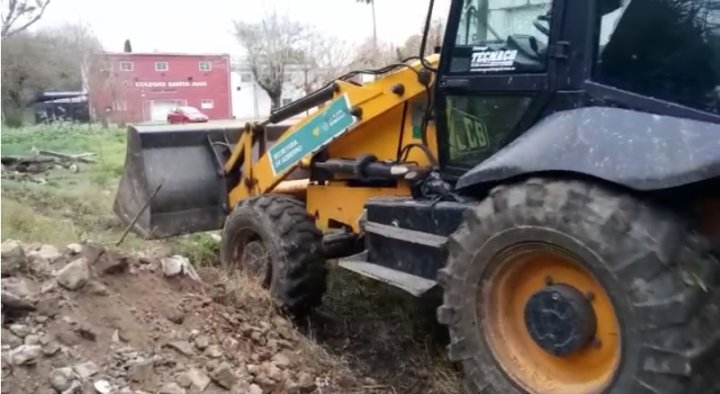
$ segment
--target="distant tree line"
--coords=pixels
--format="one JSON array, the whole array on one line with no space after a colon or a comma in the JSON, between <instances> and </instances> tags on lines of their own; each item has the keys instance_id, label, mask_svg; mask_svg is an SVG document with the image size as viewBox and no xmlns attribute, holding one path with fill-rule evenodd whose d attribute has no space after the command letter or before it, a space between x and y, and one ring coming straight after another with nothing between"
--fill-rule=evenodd
<instances>
[{"instance_id":1,"label":"distant tree line","mask_svg":"<svg viewBox=\"0 0 720 394\"><path fill-rule=\"evenodd\" d=\"M91 53L101 49L100 43L87 26L76 24L70 24L50 29L31 31L27 29L41 18L50 1L46 0L23 1L19 0L2 0L1 75L1 93L3 122L8 125L15 126L21 125L29 111L29 107L44 90L81 90L83 82L82 74L83 66Z\"/></svg>"}]
</instances>

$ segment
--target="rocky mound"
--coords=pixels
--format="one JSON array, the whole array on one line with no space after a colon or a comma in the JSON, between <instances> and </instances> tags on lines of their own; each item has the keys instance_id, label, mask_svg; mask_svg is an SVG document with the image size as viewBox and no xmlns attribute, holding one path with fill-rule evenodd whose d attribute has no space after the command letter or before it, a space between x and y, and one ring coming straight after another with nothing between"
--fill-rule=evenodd
<instances>
[{"instance_id":1,"label":"rocky mound","mask_svg":"<svg viewBox=\"0 0 720 394\"><path fill-rule=\"evenodd\" d=\"M93 244L72 244L62 250L50 245L24 245L13 240L2 244L2 393L229 393L327 393L368 391L376 382L353 375L343 363L332 357L296 331L290 323L275 312L266 292L244 277L229 277L212 268L194 270L182 256L167 256L161 249L133 255Z\"/></svg>"}]
</instances>

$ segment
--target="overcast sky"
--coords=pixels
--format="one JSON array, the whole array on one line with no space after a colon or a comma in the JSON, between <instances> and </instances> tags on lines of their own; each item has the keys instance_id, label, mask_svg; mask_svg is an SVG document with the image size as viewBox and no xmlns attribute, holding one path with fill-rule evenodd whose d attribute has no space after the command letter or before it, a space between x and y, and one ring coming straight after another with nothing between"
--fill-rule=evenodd
<instances>
[{"instance_id":1,"label":"overcast sky","mask_svg":"<svg viewBox=\"0 0 720 394\"><path fill-rule=\"evenodd\" d=\"M241 55L243 51L232 36L233 20L257 21L267 12L274 8L340 39L352 42L359 42L372 36L372 19L371 6L348 0L153 0L52 0L42 20L36 24L36 28L59 25L69 22L85 22L90 26L108 51L122 51L124 39L130 38L135 52L149 52L228 53L232 55ZM401 44L410 35L421 32L429 0L376 0L377 27L379 40ZM434 17L446 16L449 0L436 0Z\"/></svg>"}]
</instances>

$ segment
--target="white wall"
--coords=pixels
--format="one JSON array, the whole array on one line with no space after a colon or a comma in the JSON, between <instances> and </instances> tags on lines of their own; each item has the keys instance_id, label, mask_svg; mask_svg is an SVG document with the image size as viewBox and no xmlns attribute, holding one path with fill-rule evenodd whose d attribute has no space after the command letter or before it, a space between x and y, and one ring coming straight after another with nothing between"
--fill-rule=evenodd
<instances>
[{"instance_id":1,"label":"white wall","mask_svg":"<svg viewBox=\"0 0 720 394\"><path fill-rule=\"evenodd\" d=\"M233 115L236 119L242 120L261 119L270 115L271 100L265 91L254 81L251 71L242 65L236 63L231 74L231 80ZM296 100L305 96L304 86L305 76L305 69L301 66L291 66L286 67L286 79L281 100L282 105L286 104L290 101ZM365 83L372 82L375 77L371 75L362 75L357 82ZM316 109L313 109L307 112L312 113Z\"/></svg>"},{"instance_id":2,"label":"white wall","mask_svg":"<svg viewBox=\"0 0 720 394\"><path fill-rule=\"evenodd\" d=\"M269 111L270 105L270 100L266 93L256 84L252 82L242 82L241 72L236 71L231 71L232 115L237 119L254 119L266 116Z\"/></svg>"},{"instance_id":3,"label":"white wall","mask_svg":"<svg viewBox=\"0 0 720 394\"><path fill-rule=\"evenodd\" d=\"M271 101L266 92L253 80L251 72L240 69L236 69L231 72L231 80L233 111L233 116L237 119L254 119L267 117L270 113ZM282 102L287 103L289 99L293 101L305 96L303 89L296 82L298 79L297 71L288 71L292 74L290 79L283 88Z\"/></svg>"}]
</instances>

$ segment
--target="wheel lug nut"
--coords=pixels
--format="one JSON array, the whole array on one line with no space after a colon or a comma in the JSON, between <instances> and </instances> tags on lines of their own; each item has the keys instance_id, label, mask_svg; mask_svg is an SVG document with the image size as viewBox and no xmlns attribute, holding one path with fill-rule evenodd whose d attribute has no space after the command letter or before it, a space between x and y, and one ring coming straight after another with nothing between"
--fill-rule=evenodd
<instances>
[{"instance_id":1,"label":"wheel lug nut","mask_svg":"<svg viewBox=\"0 0 720 394\"><path fill-rule=\"evenodd\" d=\"M591 291L589 291L585 293L586 299L589 301L593 301L595 298L595 294Z\"/></svg>"},{"instance_id":2,"label":"wheel lug nut","mask_svg":"<svg viewBox=\"0 0 720 394\"><path fill-rule=\"evenodd\" d=\"M598 349L602 346L602 342L597 338L594 338L591 343L591 344L594 348Z\"/></svg>"},{"instance_id":3,"label":"wheel lug nut","mask_svg":"<svg viewBox=\"0 0 720 394\"><path fill-rule=\"evenodd\" d=\"M548 286L552 285L554 282L552 277L551 276L547 276L545 279L545 284Z\"/></svg>"}]
</instances>

